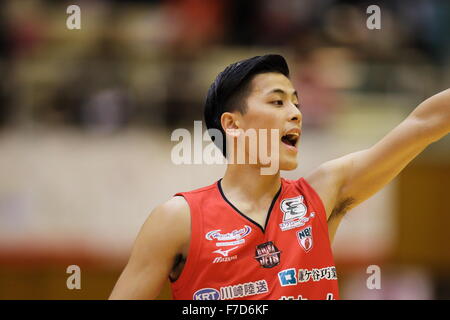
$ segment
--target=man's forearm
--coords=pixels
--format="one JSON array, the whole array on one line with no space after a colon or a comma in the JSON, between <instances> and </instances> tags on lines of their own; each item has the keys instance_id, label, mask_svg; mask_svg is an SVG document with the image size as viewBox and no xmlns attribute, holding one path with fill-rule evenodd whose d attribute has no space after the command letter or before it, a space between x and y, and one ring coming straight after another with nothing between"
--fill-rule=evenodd
<instances>
[{"instance_id":1,"label":"man's forearm","mask_svg":"<svg viewBox=\"0 0 450 320\"><path fill-rule=\"evenodd\" d=\"M438 140L450 132L450 89L447 89L427 99L423 102L412 112L408 118L412 118L419 121L421 129L423 133L423 137L431 142Z\"/></svg>"}]
</instances>

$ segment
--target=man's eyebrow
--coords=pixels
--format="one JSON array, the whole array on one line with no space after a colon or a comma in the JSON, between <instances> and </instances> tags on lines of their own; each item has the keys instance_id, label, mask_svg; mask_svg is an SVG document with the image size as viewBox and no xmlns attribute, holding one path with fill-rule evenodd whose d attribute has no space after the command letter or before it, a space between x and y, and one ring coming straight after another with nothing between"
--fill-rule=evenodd
<instances>
[{"instance_id":1,"label":"man's eyebrow","mask_svg":"<svg viewBox=\"0 0 450 320\"><path fill-rule=\"evenodd\" d=\"M277 88L272 90L267 94L278 93L286 95L287 93L287 92L281 89ZM295 90L291 93L294 95L298 98L298 94L296 90Z\"/></svg>"}]
</instances>

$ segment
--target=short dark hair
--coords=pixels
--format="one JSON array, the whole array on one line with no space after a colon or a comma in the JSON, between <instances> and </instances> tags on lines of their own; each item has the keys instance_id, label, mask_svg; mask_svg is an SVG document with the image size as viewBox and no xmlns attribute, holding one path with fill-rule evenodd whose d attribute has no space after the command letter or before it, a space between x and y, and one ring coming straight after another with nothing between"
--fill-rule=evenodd
<instances>
[{"instance_id":1,"label":"short dark hair","mask_svg":"<svg viewBox=\"0 0 450 320\"><path fill-rule=\"evenodd\" d=\"M246 111L246 105L245 100L248 94L249 85L254 76L264 73L274 72L282 74L289 78L289 69L285 59L280 55L272 54L261 56L257 56L234 63L225 68L216 78L210 87L208 91L204 109L204 116L207 129L217 129L221 131L223 140L221 144L210 132L211 137L214 142L221 150L223 155L226 157L226 145L225 132L221 124L221 115L225 112L239 111L244 114Z\"/></svg>"}]
</instances>

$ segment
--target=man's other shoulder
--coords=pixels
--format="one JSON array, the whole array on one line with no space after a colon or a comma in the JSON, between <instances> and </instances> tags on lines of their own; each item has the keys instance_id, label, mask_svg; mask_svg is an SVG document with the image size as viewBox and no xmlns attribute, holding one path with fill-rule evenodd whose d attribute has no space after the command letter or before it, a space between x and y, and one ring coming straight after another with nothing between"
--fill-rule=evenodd
<instances>
[{"instance_id":1,"label":"man's other shoulder","mask_svg":"<svg viewBox=\"0 0 450 320\"><path fill-rule=\"evenodd\" d=\"M184 242L190 237L190 223L191 223L189 206L185 199L181 196L175 196L159 205L152 210L143 226L143 232L145 233L158 234L176 242Z\"/></svg>"}]
</instances>

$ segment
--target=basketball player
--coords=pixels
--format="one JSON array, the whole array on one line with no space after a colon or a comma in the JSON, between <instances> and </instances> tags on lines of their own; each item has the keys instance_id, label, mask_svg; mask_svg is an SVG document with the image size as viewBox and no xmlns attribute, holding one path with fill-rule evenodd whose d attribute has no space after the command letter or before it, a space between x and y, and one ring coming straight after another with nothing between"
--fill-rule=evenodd
<instances>
[{"instance_id":1,"label":"basketball player","mask_svg":"<svg viewBox=\"0 0 450 320\"><path fill-rule=\"evenodd\" d=\"M289 78L289 70L284 58L278 54L255 57L232 64L219 74L208 92L204 114L208 129L220 129L227 141L238 138L236 133L251 129L278 129L280 133L279 150L279 170L273 175L261 175L262 164L228 164L224 177L211 185L193 191L179 193L153 210L138 235L129 261L114 288L109 299L152 299L157 297L167 278L171 280L173 299L339 299L337 275L330 246L337 228L345 213L373 195L398 175L401 170L430 144L445 136L450 130L450 90L446 90L424 101L402 122L377 143L369 148L324 163L307 175L297 180L288 180L280 177L280 170L294 170L297 166L297 156L302 124L302 115L299 109L299 97ZM227 143L220 143L216 141L225 156Z\"/></svg>"}]
</instances>

